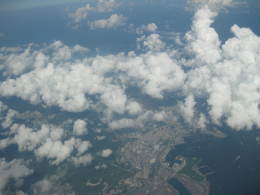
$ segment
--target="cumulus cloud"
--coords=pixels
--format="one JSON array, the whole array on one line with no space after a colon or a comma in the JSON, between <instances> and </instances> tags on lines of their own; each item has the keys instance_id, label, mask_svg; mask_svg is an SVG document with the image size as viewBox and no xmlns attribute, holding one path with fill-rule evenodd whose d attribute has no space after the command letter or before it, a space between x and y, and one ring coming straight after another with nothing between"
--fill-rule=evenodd
<instances>
[{"instance_id":1,"label":"cumulus cloud","mask_svg":"<svg viewBox=\"0 0 260 195\"><path fill-rule=\"evenodd\" d=\"M112 154L112 150L110 149L105 149L101 151L101 155L103 158L107 158L108 157Z\"/></svg>"},{"instance_id":2,"label":"cumulus cloud","mask_svg":"<svg viewBox=\"0 0 260 195\"><path fill-rule=\"evenodd\" d=\"M83 120L79 119L75 121L73 127L73 132L74 134L79 136L83 135L87 133L87 123Z\"/></svg>"},{"instance_id":3,"label":"cumulus cloud","mask_svg":"<svg viewBox=\"0 0 260 195\"><path fill-rule=\"evenodd\" d=\"M137 28L136 31L137 34L143 34L145 32L154 33L156 32L158 28L156 24L154 23L150 23L146 25L142 25L142 26Z\"/></svg>"},{"instance_id":4,"label":"cumulus cloud","mask_svg":"<svg viewBox=\"0 0 260 195\"><path fill-rule=\"evenodd\" d=\"M163 51L161 50L165 49L166 44L162 41L160 35L158 34L152 34L148 36L143 36L138 39L138 40L142 45L142 47L149 51Z\"/></svg>"},{"instance_id":5,"label":"cumulus cloud","mask_svg":"<svg viewBox=\"0 0 260 195\"><path fill-rule=\"evenodd\" d=\"M36 67L31 71L16 78L10 78L1 83L0 88L0 92L2 96L17 96L34 104L44 103L45 105L52 106L56 105L67 111L78 112L88 109L93 109L92 96L96 96L101 104L105 106L110 112L123 113L127 111L132 112L137 112L141 109L135 103L136 111L133 111L133 101L129 100L125 92L125 85L134 83L140 87L144 93L157 98L162 98L164 91L168 91L173 90L181 86L185 78L184 71L175 63L177 63L170 55L165 52L158 52L165 44L160 41L159 37L155 34L144 41L144 45L152 50L141 55L137 55L133 53L104 56L88 57L82 59L75 62L73 60L73 53L76 47L70 48L59 42L55 42L50 46L53 52L49 58L48 62L42 67ZM113 77L114 74L121 72L122 76L117 78ZM8 69L8 64L5 68Z\"/></svg>"},{"instance_id":6,"label":"cumulus cloud","mask_svg":"<svg viewBox=\"0 0 260 195\"><path fill-rule=\"evenodd\" d=\"M92 7L88 4L85 5L85 6L78 8L75 12L71 13L70 12L70 17L75 21L73 22L78 23L80 22L84 19L88 17L88 12L93 10L94 8Z\"/></svg>"},{"instance_id":7,"label":"cumulus cloud","mask_svg":"<svg viewBox=\"0 0 260 195\"><path fill-rule=\"evenodd\" d=\"M88 14L95 13L101 13L110 12L112 11L119 6L119 3L115 0L97 0L95 5L87 4L82 7L81 7L77 9L73 12L69 14L70 18L72 19L74 23L78 24L82 21L83 21L90 15Z\"/></svg>"},{"instance_id":8,"label":"cumulus cloud","mask_svg":"<svg viewBox=\"0 0 260 195\"><path fill-rule=\"evenodd\" d=\"M0 140L0 148L2 149L12 144L17 144L19 151L30 151L34 152L35 156L40 159L42 158L46 158L53 164L57 165L66 160L70 160L75 154L79 158L86 153L91 146L91 142L77 138L74 138L71 134L70 136L65 133L64 129L51 125L47 125L43 124L39 129L35 128L30 128L20 124L15 123L11 126L10 130L10 134L7 138Z\"/></svg>"},{"instance_id":9,"label":"cumulus cloud","mask_svg":"<svg viewBox=\"0 0 260 195\"><path fill-rule=\"evenodd\" d=\"M258 65L260 61L259 55L260 47L259 48L260 38L247 28L241 28L236 25L232 26L231 31L235 36L229 39L222 45L216 32L211 26L213 18L217 15L206 6L198 11L194 18L192 30L187 36L190 51L196 56L193 65L194 69L189 72L188 80L186 86L197 95L207 97L207 103L209 107L209 114L212 120L215 124L219 124L224 120L230 127L237 129L251 129L255 124L258 128L260 124L259 111L259 91L257 86L259 85L259 72Z\"/></svg>"},{"instance_id":10,"label":"cumulus cloud","mask_svg":"<svg viewBox=\"0 0 260 195\"><path fill-rule=\"evenodd\" d=\"M89 25L91 29L95 29L99 28L104 29L109 29L118 27L123 25L124 23L125 25L126 18L124 16L116 14L114 14L109 17L105 19L101 19L89 22Z\"/></svg>"},{"instance_id":11,"label":"cumulus cloud","mask_svg":"<svg viewBox=\"0 0 260 195\"><path fill-rule=\"evenodd\" d=\"M30 44L25 48L21 47L13 48L9 48L5 47L1 48L2 55L0 57L0 70L3 70L3 75L6 76L14 75L17 76L26 72L28 72L34 69L39 69L45 66L50 60L54 62L65 62L73 57L73 56L88 52L88 48L84 48L76 44L74 47L69 47L63 44L59 41L55 41L51 44L46 46L39 49L38 50L37 45Z\"/></svg>"},{"instance_id":12,"label":"cumulus cloud","mask_svg":"<svg viewBox=\"0 0 260 195\"><path fill-rule=\"evenodd\" d=\"M150 111L143 112L140 114L135 118L124 118L118 119L111 121L109 121L109 126L110 128L116 130L116 129L135 128L144 128L147 123L154 122L161 122L174 121L173 113L172 112L160 111L152 111L148 110Z\"/></svg>"},{"instance_id":13,"label":"cumulus cloud","mask_svg":"<svg viewBox=\"0 0 260 195\"><path fill-rule=\"evenodd\" d=\"M234 5L234 4L233 0L191 0L192 4L208 5L211 9L218 9L223 8Z\"/></svg>"},{"instance_id":14,"label":"cumulus cloud","mask_svg":"<svg viewBox=\"0 0 260 195\"><path fill-rule=\"evenodd\" d=\"M39 181L32 185L32 188L33 194L45 195L49 194L50 195L62 194L75 195L75 194L72 189L72 187L68 184L64 184L60 182L60 178L59 177L54 175L55 176L51 176Z\"/></svg>"},{"instance_id":15,"label":"cumulus cloud","mask_svg":"<svg viewBox=\"0 0 260 195\"><path fill-rule=\"evenodd\" d=\"M13 109L9 109L8 112L7 112L4 120L1 124L1 125L3 128L7 128L11 126L13 122L13 119L17 114L18 113L14 110Z\"/></svg>"},{"instance_id":16,"label":"cumulus cloud","mask_svg":"<svg viewBox=\"0 0 260 195\"><path fill-rule=\"evenodd\" d=\"M4 194L5 189L9 183L9 182L14 181L18 184L22 184L23 182L23 178L33 173L33 170L29 169L27 166L28 163L23 160L15 159L11 161L6 161L6 159L2 158L0 160L0 191L1 195L2 193Z\"/></svg>"},{"instance_id":17,"label":"cumulus cloud","mask_svg":"<svg viewBox=\"0 0 260 195\"><path fill-rule=\"evenodd\" d=\"M81 112L87 110L94 110L105 116L105 120L112 129L132 127L142 127L145 116L150 112L146 108L127 93L127 89L132 86L136 87L144 94L156 99L163 99L168 92L179 94L185 99L178 112L191 123L203 128L209 122L220 125L224 122L234 129L250 129L255 125L260 127L259 106L259 71L258 67L259 61L259 37L249 29L234 25L230 31L235 35L222 44L216 31L212 26L218 10L212 8L209 4L220 4L227 5L229 1L207 1L207 3L200 6L194 15L191 29L185 36L182 51L174 50L164 42L159 34L153 33L138 39L140 52L137 54L133 51L127 54L121 53L113 55L88 57L86 49L79 46L75 47L69 47L58 41L43 48L34 49L33 44L18 51L6 50L2 58L5 63L1 64L1 68L6 75L14 75L6 78L0 85L0 94L5 97L16 96L35 104L43 104L49 106L57 106L64 110L72 112ZM205 102L205 113L201 113L197 104L196 99ZM16 63L8 63L8 58L17 59L22 65L12 66ZM162 114L157 115L157 119L168 118ZM66 147L65 142L56 142L61 147ZM77 135L81 134L80 130L73 130ZM67 148L67 152L71 153L72 149ZM186 52L179 56L177 52ZM51 147L50 143L44 147Z\"/></svg>"},{"instance_id":18,"label":"cumulus cloud","mask_svg":"<svg viewBox=\"0 0 260 195\"><path fill-rule=\"evenodd\" d=\"M84 166L92 162L93 158L94 157L90 154L86 154L78 157L73 157L72 159L73 163L77 166L84 165Z\"/></svg>"},{"instance_id":19,"label":"cumulus cloud","mask_svg":"<svg viewBox=\"0 0 260 195\"><path fill-rule=\"evenodd\" d=\"M184 103L182 104L180 104L180 111L185 121L191 124L193 120L195 112L195 108L194 108L196 103L194 99L193 95L188 95L190 96L187 96Z\"/></svg>"}]
</instances>

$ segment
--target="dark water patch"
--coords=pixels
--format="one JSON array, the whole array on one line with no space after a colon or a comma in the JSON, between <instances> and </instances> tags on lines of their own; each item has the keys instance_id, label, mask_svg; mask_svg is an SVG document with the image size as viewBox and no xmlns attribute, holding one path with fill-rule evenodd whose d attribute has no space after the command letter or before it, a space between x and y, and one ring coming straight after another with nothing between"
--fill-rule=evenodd
<instances>
[{"instance_id":1,"label":"dark water patch","mask_svg":"<svg viewBox=\"0 0 260 195\"><path fill-rule=\"evenodd\" d=\"M227 138L217 138L206 135L198 135L187 138L185 144L179 145L167 155L167 159L170 163L178 156L183 156L187 158L194 158L202 159L198 165L202 173L206 175L207 179L210 183L211 189L210 194L214 194L231 195L231 194L242 195L246 194L255 195L260 194L260 155L259 157L260 149L260 145L257 144L256 137L260 135L260 131L253 131L249 132L229 132Z\"/></svg>"},{"instance_id":2,"label":"dark water patch","mask_svg":"<svg viewBox=\"0 0 260 195\"><path fill-rule=\"evenodd\" d=\"M182 195L191 195L191 194L185 187L182 183L175 178L173 178L168 181L170 185L171 184L177 191L178 189L179 194Z\"/></svg>"}]
</instances>

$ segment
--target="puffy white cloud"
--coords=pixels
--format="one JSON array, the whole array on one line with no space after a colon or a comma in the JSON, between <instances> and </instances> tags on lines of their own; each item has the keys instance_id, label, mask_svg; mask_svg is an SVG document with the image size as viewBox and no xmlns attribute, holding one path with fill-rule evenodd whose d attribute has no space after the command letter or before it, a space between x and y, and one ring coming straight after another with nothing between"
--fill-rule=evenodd
<instances>
[{"instance_id":1,"label":"puffy white cloud","mask_svg":"<svg viewBox=\"0 0 260 195\"><path fill-rule=\"evenodd\" d=\"M78 157L73 157L72 160L75 166L79 166L82 165L84 166L92 162L93 158L94 157L90 154L86 154Z\"/></svg>"},{"instance_id":2,"label":"puffy white cloud","mask_svg":"<svg viewBox=\"0 0 260 195\"><path fill-rule=\"evenodd\" d=\"M194 108L196 103L194 99L193 95L188 95L190 96L187 96L184 103L182 104L180 104L180 111L185 121L189 123L190 124L192 124L195 112L195 108Z\"/></svg>"},{"instance_id":3,"label":"puffy white cloud","mask_svg":"<svg viewBox=\"0 0 260 195\"><path fill-rule=\"evenodd\" d=\"M17 47L19 48L1 48L3 54L0 58L1 59L0 64L0 70L3 69L3 74L8 76L11 75L19 75L23 73L28 72L34 69L39 69L45 66L49 63L49 61L62 63L70 59L75 55L88 52L88 49L77 45L73 47L69 47L63 44L59 41L54 41L53 43L39 49L35 44L29 44L27 48Z\"/></svg>"},{"instance_id":4,"label":"puffy white cloud","mask_svg":"<svg viewBox=\"0 0 260 195\"><path fill-rule=\"evenodd\" d=\"M69 14L70 18L77 24L84 20L88 17L91 12L103 13L104 12L110 12L112 11L119 6L119 3L115 0L97 0L96 3L97 4L93 6L89 4L84 5L84 6L77 9L73 12Z\"/></svg>"},{"instance_id":5,"label":"puffy white cloud","mask_svg":"<svg viewBox=\"0 0 260 195\"><path fill-rule=\"evenodd\" d=\"M227 40L224 44L220 44L216 31L210 26L213 21L212 19L216 14L206 6L200 9L197 13L194 18L192 31L187 35L190 49L195 56L192 66L194 67L189 73L188 79L186 83L187 91L191 91L198 96L207 97L207 103L209 107L209 112L212 122L219 125L224 121L231 127L237 129L251 129L255 124L258 128L260 126L259 99L260 95L258 87L260 79L258 65L260 61L259 53L260 51L260 38L247 28L241 28L235 25L230 29L235 36Z\"/></svg>"},{"instance_id":6,"label":"puffy white cloud","mask_svg":"<svg viewBox=\"0 0 260 195\"><path fill-rule=\"evenodd\" d=\"M183 105L179 111L186 119L199 127L205 127L208 121L219 125L223 122L236 129L251 128L255 125L260 127L259 106L259 57L259 37L249 29L239 27L235 25L230 29L235 36L229 39L225 43L221 43L218 34L212 26L218 12L208 4L199 8L194 15L191 30L185 35L184 50L176 51L163 42L159 34L153 34L142 37L138 40L142 49L138 55L132 51L127 54L121 53L114 55L88 57L82 54L80 58L75 57L77 53L86 54L86 49L79 47L69 47L57 41L43 48L36 49L31 45L16 51L5 49L3 60L7 62L10 56L21 56L26 59L33 57L28 61L19 60L22 64L17 70L8 63L3 63L0 68L8 75L17 75L13 77L7 77L0 85L0 96L16 96L35 104L44 104L48 106L57 106L67 111L78 112L93 109L102 114L109 126L114 129L132 127L142 127L149 111L127 93L127 89L133 86L139 88L141 92L154 98L163 99L168 92L177 92L186 98ZM205 113L201 113L195 106L197 99L205 103ZM155 118L165 120L167 115L160 113ZM37 61L35 56L42 55L46 57L38 59L46 59ZM3 147L9 140L2 141ZM177 52L187 51L179 56ZM189 66L184 72L183 65ZM59 145L65 145L61 141ZM123 114L132 115L130 117Z\"/></svg>"},{"instance_id":7,"label":"puffy white cloud","mask_svg":"<svg viewBox=\"0 0 260 195\"><path fill-rule=\"evenodd\" d=\"M108 157L112 154L112 150L110 149L105 149L101 151L101 155L103 158L107 158Z\"/></svg>"},{"instance_id":8,"label":"puffy white cloud","mask_svg":"<svg viewBox=\"0 0 260 195\"><path fill-rule=\"evenodd\" d=\"M100 12L107 12L112 11L119 6L119 2L116 0L97 0L97 4L96 9Z\"/></svg>"},{"instance_id":9,"label":"puffy white cloud","mask_svg":"<svg viewBox=\"0 0 260 195\"><path fill-rule=\"evenodd\" d=\"M196 58L198 58L194 60L199 61L203 61L200 63L205 63L207 64L212 63L216 63L221 59L220 42L218 35L215 30L211 27L210 27L214 20L212 19L218 14L214 12L213 12L206 6L201 9L197 11L194 17L192 26L192 30L188 33L187 32L186 37L188 42L187 49L194 53Z\"/></svg>"},{"instance_id":10,"label":"puffy white cloud","mask_svg":"<svg viewBox=\"0 0 260 195\"><path fill-rule=\"evenodd\" d=\"M1 125L3 128L7 128L10 127L13 122L13 118L17 115L17 112L15 110L11 109L10 108L6 114L5 119L2 123Z\"/></svg>"},{"instance_id":11,"label":"puffy white cloud","mask_svg":"<svg viewBox=\"0 0 260 195\"><path fill-rule=\"evenodd\" d=\"M0 113L2 113L8 109L8 106L6 105L1 101L0 102Z\"/></svg>"},{"instance_id":12,"label":"puffy white cloud","mask_svg":"<svg viewBox=\"0 0 260 195\"><path fill-rule=\"evenodd\" d=\"M147 123L152 122L167 122L168 120L172 122L175 120L171 112L161 111L145 111L147 112L143 112L138 115L137 118L122 118L117 120L109 121L109 126L111 129L115 129L134 128L143 128Z\"/></svg>"},{"instance_id":13,"label":"puffy white cloud","mask_svg":"<svg viewBox=\"0 0 260 195\"><path fill-rule=\"evenodd\" d=\"M83 111L87 109L92 109L93 103L90 96L96 96L101 104L105 106L111 112L123 113L127 110L131 112L138 112L138 106L136 106L137 111L129 110L133 105L125 93L124 85L134 83L140 87L144 93L157 98L162 98L164 91L171 91L181 86L185 78L184 71L177 65L175 60L165 52L159 53L155 51L150 52L139 55L131 54L127 55L123 54L85 58L76 62L72 60L75 47L71 48L65 46L60 42L55 42L50 46L53 52L45 66L40 68L35 68L31 71L16 78L8 79L1 83L0 88L0 94L3 96L17 96L34 104L43 103L49 106L58 106L65 110L76 112ZM122 76L116 78L112 76L121 72ZM145 44L152 48L152 44L148 40Z\"/></svg>"},{"instance_id":14,"label":"puffy white cloud","mask_svg":"<svg viewBox=\"0 0 260 195\"><path fill-rule=\"evenodd\" d=\"M48 139L55 141L59 140L63 136L64 130L60 128L53 126L42 125L40 129L38 130L26 127L25 125L14 124L11 128L11 133L15 135L14 136L10 141L12 143L17 143L18 147L20 151L32 151L37 147L42 144Z\"/></svg>"},{"instance_id":15,"label":"puffy white cloud","mask_svg":"<svg viewBox=\"0 0 260 195\"><path fill-rule=\"evenodd\" d=\"M89 11L93 11L91 10L95 9L88 4L85 5L85 6L78 8L75 12L71 13L70 12L70 17L75 21L73 22L78 23L80 22L88 17Z\"/></svg>"},{"instance_id":16,"label":"puffy white cloud","mask_svg":"<svg viewBox=\"0 0 260 195\"><path fill-rule=\"evenodd\" d=\"M83 120L79 119L75 121L73 127L73 132L74 134L79 136L82 135L86 134L87 132L87 123Z\"/></svg>"},{"instance_id":17,"label":"puffy white cloud","mask_svg":"<svg viewBox=\"0 0 260 195\"><path fill-rule=\"evenodd\" d=\"M126 18L124 16L116 14L112 14L111 16L105 19L101 19L89 22L89 25L91 29L98 29L96 28L108 29L115 28L121 26L125 24Z\"/></svg>"},{"instance_id":18,"label":"puffy white cloud","mask_svg":"<svg viewBox=\"0 0 260 195\"><path fill-rule=\"evenodd\" d=\"M60 178L59 177L54 175L55 176L51 176L39 181L32 185L32 188L33 194L45 195L49 194L50 195L62 194L75 195L75 194L72 189L72 187L68 184L64 184L60 182Z\"/></svg>"},{"instance_id":19,"label":"puffy white cloud","mask_svg":"<svg viewBox=\"0 0 260 195\"><path fill-rule=\"evenodd\" d=\"M136 114L140 113L142 111L142 107L138 102L134 101L130 101L128 105L127 104L126 108L128 112L129 113L133 115Z\"/></svg>"},{"instance_id":20,"label":"puffy white cloud","mask_svg":"<svg viewBox=\"0 0 260 195\"><path fill-rule=\"evenodd\" d=\"M38 157L43 158L45 157L53 160L51 163L56 165L60 163L69 157L70 157L71 154L74 148L75 141L72 137L72 139L61 142L60 140L56 141L54 141L48 140L35 151L35 153Z\"/></svg>"},{"instance_id":21,"label":"puffy white cloud","mask_svg":"<svg viewBox=\"0 0 260 195\"><path fill-rule=\"evenodd\" d=\"M163 51L161 50L165 49L166 44L162 41L159 34L152 34L150 35L146 37L147 36L143 36L137 40L140 42L141 42L142 46L149 51Z\"/></svg>"},{"instance_id":22,"label":"puffy white cloud","mask_svg":"<svg viewBox=\"0 0 260 195\"><path fill-rule=\"evenodd\" d=\"M156 24L154 23L150 23L146 25L142 25L142 26L137 28L136 31L137 34L143 34L145 32L154 33L156 32L158 28Z\"/></svg>"},{"instance_id":23,"label":"puffy white cloud","mask_svg":"<svg viewBox=\"0 0 260 195\"><path fill-rule=\"evenodd\" d=\"M157 29L158 28L156 24L154 23L149 23L151 24L147 24L146 29L148 32L155 32Z\"/></svg>"},{"instance_id":24,"label":"puffy white cloud","mask_svg":"<svg viewBox=\"0 0 260 195\"><path fill-rule=\"evenodd\" d=\"M79 139L77 139L76 142L76 147L78 152L77 153L78 156L84 154L87 150L88 152L89 148L93 145L88 141L83 141Z\"/></svg>"},{"instance_id":25,"label":"puffy white cloud","mask_svg":"<svg viewBox=\"0 0 260 195\"><path fill-rule=\"evenodd\" d=\"M5 194L4 192L9 182L14 181L19 183L22 184L23 178L33 173L33 170L29 169L27 166L28 163L23 160L21 160L15 159L9 162L6 161L6 159L2 158L0 160L0 193L3 194L1 193Z\"/></svg>"},{"instance_id":26,"label":"puffy white cloud","mask_svg":"<svg viewBox=\"0 0 260 195\"><path fill-rule=\"evenodd\" d=\"M85 140L77 139L67 133L64 132L64 129L51 125L47 125L43 124L40 129L26 127L25 125L15 124L10 127L10 133L9 137L0 140L0 148L2 149L12 144L17 144L19 151L33 151L37 158L42 159L40 158L45 158L49 159L51 164L59 164L64 161L74 157L76 154L78 159L79 158L86 153L91 146L90 142Z\"/></svg>"},{"instance_id":27,"label":"puffy white cloud","mask_svg":"<svg viewBox=\"0 0 260 195\"><path fill-rule=\"evenodd\" d=\"M204 5L206 4L212 8L210 9L216 9L223 8L228 6L232 6L234 3L234 1L232 0L191 0L194 5L194 3L196 4L200 4Z\"/></svg>"}]
</instances>

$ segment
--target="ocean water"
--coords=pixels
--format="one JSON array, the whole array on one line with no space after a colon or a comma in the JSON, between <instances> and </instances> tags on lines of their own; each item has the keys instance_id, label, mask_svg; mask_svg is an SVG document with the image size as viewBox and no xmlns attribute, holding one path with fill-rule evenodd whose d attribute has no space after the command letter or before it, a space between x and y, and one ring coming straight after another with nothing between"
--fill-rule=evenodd
<instances>
[{"instance_id":1,"label":"ocean water","mask_svg":"<svg viewBox=\"0 0 260 195\"><path fill-rule=\"evenodd\" d=\"M255 131L243 132L235 132L229 131L226 138L218 138L206 135L194 135L187 138L185 143L178 146L168 154L167 159L170 163L176 156L181 155L185 157L195 157L201 160L198 167L201 167L200 171L204 174L211 173L207 175L207 179L210 183L210 194L215 195L256 195L260 195L260 147L255 138L260 135L260 130L253 130Z\"/></svg>"}]
</instances>

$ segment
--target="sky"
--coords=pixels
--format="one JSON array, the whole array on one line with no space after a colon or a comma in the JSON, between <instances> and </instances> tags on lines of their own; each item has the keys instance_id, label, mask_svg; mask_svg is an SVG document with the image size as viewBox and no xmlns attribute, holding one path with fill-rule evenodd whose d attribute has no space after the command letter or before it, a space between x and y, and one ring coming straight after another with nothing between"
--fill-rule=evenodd
<instances>
[{"instance_id":1,"label":"sky","mask_svg":"<svg viewBox=\"0 0 260 195\"><path fill-rule=\"evenodd\" d=\"M251 130L260 128L260 112L259 108L260 98L260 46L259 3L255 1L209 0L173 1L134 1L106 0L69 2L65 1L14 0L0 2L0 114L1 132L0 149L4 150L14 144L19 152L28 152L38 160L47 160L50 166L57 166L65 162L76 166L87 166L96 158L107 158L114 153L111 148L104 148L94 153L90 152L95 146L88 137L89 129L93 120L83 116L87 113L95 113L100 125L111 131L130 128L143 128L148 121L158 121L166 124L174 120L183 122L195 131L203 131L213 125L220 127L224 125L235 131ZM28 193L19 190L19 181L35 172L30 166L29 160L15 158L7 160L7 155L0 158L0 190L6 193L8 184L13 179L18 182L16 194ZM51 183L57 180L56 176L44 178L33 185L30 191L42 193L47 189L41 189L40 184L51 188ZM34 120L34 116L27 111L38 111L40 116L47 114L49 118L64 115L66 120L44 120L34 123L22 119Z\"/></svg>"}]
</instances>

